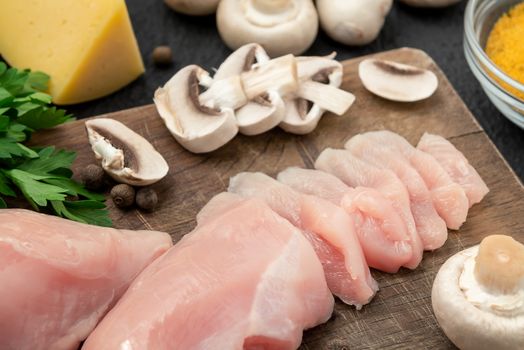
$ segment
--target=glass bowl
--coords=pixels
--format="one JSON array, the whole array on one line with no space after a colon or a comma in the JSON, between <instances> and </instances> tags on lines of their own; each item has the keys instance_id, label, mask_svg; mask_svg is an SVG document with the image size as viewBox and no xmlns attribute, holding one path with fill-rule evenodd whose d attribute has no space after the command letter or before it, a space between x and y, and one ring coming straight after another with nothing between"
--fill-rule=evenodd
<instances>
[{"instance_id":1,"label":"glass bowl","mask_svg":"<svg viewBox=\"0 0 524 350\"><path fill-rule=\"evenodd\" d=\"M503 13L507 12L511 7L522 2L524 0L469 0L466 8L464 24L464 49L467 62L474 75L481 85L488 97L500 112L517 125L524 129L524 101L505 89L499 82L503 82L512 87L516 91L524 93L524 84L513 79L498 68L490 59L484 51L489 34L495 23Z\"/></svg>"}]
</instances>

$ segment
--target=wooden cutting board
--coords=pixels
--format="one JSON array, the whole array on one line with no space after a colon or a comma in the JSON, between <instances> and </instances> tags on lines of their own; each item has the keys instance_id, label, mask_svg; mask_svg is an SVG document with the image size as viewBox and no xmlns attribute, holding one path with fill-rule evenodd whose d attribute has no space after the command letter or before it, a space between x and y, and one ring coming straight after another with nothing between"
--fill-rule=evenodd
<instances>
[{"instance_id":1,"label":"wooden cutting board","mask_svg":"<svg viewBox=\"0 0 524 350\"><path fill-rule=\"evenodd\" d=\"M380 291L371 303L360 311L338 302L331 321L305 333L302 349L445 349L453 346L438 327L431 308L430 292L433 280L441 264L453 254L472 245L478 244L483 237L494 233L511 235L524 243L524 187L475 120L434 61L422 51L406 48L377 54L372 56L392 60L430 69L437 74L440 84L437 92L425 101L410 104L390 102L372 95L363 88L356 73L361 57L344 62L344 88L357 96L354 106L342 118L327 114L312 134L300 137L277 130L254 137L239 136L220 150L204 155L191 154L178 145L164 126L153 105L146 106L104 115L119 120L151 141L167 160L171 168L167 178L155 185L162 203L154 213L146 213L136 210L122 211L109 204L115 227L134 229L153 229L170 233L175 242L195 226L195 215L213 195L226 190L229 178L241 171L260 171L273 175L290 166L311 167L319 153L326 147L342 147L345 141L354 135L365 131L387 129L399 133L415 145L425 131L444 136L463 152L485 180L491 191L483 201L471 209L466 223L459 231L451 233L445 246L435 252L427 253L421 265L414 271L403 270L394 275L372 271L380 286ZM95 161L84 131L84 122L80 120L33 136L33 144L51 145L78 151L75 171Z\"/></svg>"}]
</instances>

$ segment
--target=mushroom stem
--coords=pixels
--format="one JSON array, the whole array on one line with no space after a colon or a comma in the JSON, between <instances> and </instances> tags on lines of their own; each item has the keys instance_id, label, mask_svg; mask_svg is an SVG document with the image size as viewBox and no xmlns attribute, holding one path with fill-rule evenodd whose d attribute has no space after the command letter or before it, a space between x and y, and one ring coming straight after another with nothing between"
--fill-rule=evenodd
<instances>
[{"instance_id":1,"label":"mushroom stem","mask_svg":"<svg viewBox=\"0 0 524 350\"><path fill-rule=\"evenodd\" d=\"M104 168L112 168L118 170L124 169L124 156L123 151L114 147L106 140L94 131L87 131L92 133L90 134L94 140L92 147L93 151L99 154L102 158L102 164Z\"/></svg>"},{"instance_id":2,"label":"mushroom stem","mask_svg":"<svg viewBox=\"0 0 524 350\"><path fill-rule=\"evenodd\" d=\"M249 99L259 96L269 90L277 91L281 95L286 95L295 92L298 88L298 79L296 59L293 55L286 55L255 66L253 69L242 74L241 77L245 93Z\"/></svg>"},{"instance_id":3,"label":"mushroom stem","mask_svg":"<svg viewBox=\"0 0 524 350\"><path fill-rule=\"evenodd\" d=\"M230 77L215 81L211 84L210 88L199 96L199 100L202 105L211 108L230 108L234 110L244 106L248 101L265 93L270 90L275 91L282 95L293 93L298 89L298 84L296 60L293 55L287 55L255 66L250 70L239 75Z\"/></svg>"},{"instance_id":4,"label":"mushroom stem","mask_svg":"<svg viewBox=\"0 0 524 350\"><path fill-rule=\"evenodd\" d=\"M248 100L243 89L241 80L239 76L234 76L225 79L214 81L208 89L198 97L201 104L209 108L218 109L230 108L234 110L246 104Z\"/></svg>"},{"instance_id":5,"label":"mushroom stem","mask_svg":"<svg viewBox=\"0 0 524 350\"><path fill-rule=\"evenodd\" d=\"M281 12L288 9L293 5L294 1L292 0L251 0L254 8L255 8L260 12L268 14L272 14L276 13Z\"/></svg>"},{"instance_id":6,"label":"mushroom stem","mask_svg":"<svg viewBox=\"0 0 524 350\"><path fill-rule=\"evenodd\" d=\"M297 94L299 97L312 102L322 109L329 111L338 115L342 115L348 110L355 100L355 96L348 92L330 85L320 83L312 81L306 81L301 84Z\"/></svg>"},{"instance_id":7,"label":"mushroom stem","mask_svg":"<svg viewBox=\"0 0 524 350\"><path fill-rule=\"evenodd\" d=\"M520 243L511 237L502 235L493 235L484 239L481 243L479 248L479 252L475 260L475 277L480 284L487 289L506 294L514 293L521 287L524 281L524 245Z\"/></svg>"}]
</instances>

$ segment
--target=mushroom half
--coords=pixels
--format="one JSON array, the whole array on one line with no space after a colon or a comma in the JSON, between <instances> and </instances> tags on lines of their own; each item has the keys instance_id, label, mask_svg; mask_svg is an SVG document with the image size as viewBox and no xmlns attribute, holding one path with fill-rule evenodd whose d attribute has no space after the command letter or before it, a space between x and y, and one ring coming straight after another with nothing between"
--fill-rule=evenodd
<instances>
[{"instance_id":1,"label":"mushroom half","mask_svg":"<svg viewBox=\"0 0 524 350\"><path fill-rule=\"evenodd\" d=\"M342 65L337 61L333 59L334 55L326 57L297 57L297 67L300 84L297 92L291 97L285 99L286 110L286 114L279 126L285 131L296 134L306 134L311 132L315 129L326 110L342 116L356 99L353 95L339 88L342 82L343 72Z\"/></svg>"},{"instance_id":2,"label":"mushroom half","mask_svg":"<svg viewBox=\"0 0 524 350\"><path fill-rule=\"evenodd\" d=\"M425 99L431 96L436 90L438 86L438 80L435 74L428 70L412 66L391 61L375 59L364 59L359 66L359 76L365 88L376 95L393 101L406 102L413 102Z\"/></svg>"},{"instance_id":3,"label":"mushroom half","mask_svg":"<svg viewBox=\"0 0 524 350\"><path fill-rule=\"evenodd\" d=\"M174 10L181 13L189 15L209 15L215 12L218 6L220 0L164 0L166 4Z\"/></svg>"},{"instance_id":4,"label":"mushroom half","mask_svg":"<svg viewBox=\"0 0 524 350\"><path fill-rule=\"evenodd\" d=\"M91 119L85 123L89 141L97 159L101 161L102 168L113 178L118 182L136 186L145 186L156 182L165 177L169 169L167 162L165 160L146 139L133 131L120 122L113 119L105 118Z\"/></svg>"},{"instance_id":5,"label":"mushroom half","mask_svg":"<svg viewBox=\"0 0 524 350\"><path fill-rule=\"evenodd\" d=\"M475 246L458 253L446 261L440 269L434 281L432 292L432 305L437 321L449 339L462 350L499 350L524 349L524 245L508 236L494 235L484 239L479 246Z\"/></svg>"},{"instance_id":6,"label":"mushroom half","mask_svg":"<svg viewBox=\"0 0 524 350\"><path fill-rule=\"evenodd\" d=\"M320 19L320 23L324 31L333 39L347 45L365 45L375 40L384 24L385 18L392 6L393 0L316 0L317 8Z\"/></svg>"},{"instance_id":7,"label":"mushroom half","mask_svg":"<svg viewBox=\"0 0 524 350\"><path fill-rule=\"evenodd\" d=\"M217 12L217 27L222 38L229 47L234 50L246 44L256 42L263 46L271 57L275 57L291 53L297 56L309 48L315 39L318 31L318 16L312 0L221 0Z\"/></svg>"},{"instance_id":8,"label":"mushroom half","mask_svg":"<svg viewBox=\"0 0 524 350\"><path fill-rule=\"evenodd\" d=\"M195 153L203 153L215 150L229 142L238 132L233 109L229 108L211 108L203 105L199 100L200 92L200 85L209 86L212 80L206 71L195 65L191 65L182 69L167 82L164 87L160 88L155 92L154 101L159 114L168 129L179 143L188 150Z\"/></svg>"},{"instance_id":9,"label":"mushroom half","mask_svg":"<svg viewBox=\"0 0 524 350\"><path fill-rule=\"evenodd\" d=\"M285 107L284 102L277 90L269 90L251 100L246 104L235 111L238 126L241 133L247 135L256 135L267 131L278 125L283 120L285 113ZM270 59L264 49L259 44L248 44L241 47L231 54L221 65L214 76L214 80L221 80L236 76L253 69L258 64L267 63Z\"/></svg>"}]
</instances>

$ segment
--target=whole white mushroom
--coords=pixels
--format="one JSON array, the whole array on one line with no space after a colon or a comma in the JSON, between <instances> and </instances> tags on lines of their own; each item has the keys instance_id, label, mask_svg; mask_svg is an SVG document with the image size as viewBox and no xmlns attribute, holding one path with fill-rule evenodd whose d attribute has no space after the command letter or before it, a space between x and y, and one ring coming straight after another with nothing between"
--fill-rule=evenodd
<instances>
[{"instance_id":1,"label":"whole white mushroom","mask_svg":"<svg viewBox=\"0 0 524 350\"><path fill-rule=\"evenodd\" d=\"M189 15L208 15L213 13L216 11L218 4L221 0L164 0L167 5L175 11Z\"/></svg>"},{"instance_id":2,"label":"whole white mushroom","mask_svg":"<svg viewBox=\"0 0 524 350\"><path fill-rule=\"evenodd\" d=\"M439 271L433 284L432 297L433 310L439 324L449 339L458 347L463 350L511 350L524 349L524 245L508 236L494 235L484 239L479 246L475 246L458 253L446 261Z\"/></svg>"},{"instance_id":3,"label":"whole white mushroom","mask_svg":"<svg viewBox=\"0 0 524 350\"><path fill-rule=\"evenodd\" d=\"M323 30L333 39L347 45L364 45L373 41L378 35L391 8L393 0L316 0L317 8Z\"/></svg>"},{"instance_id":4,"label":"whole white mushroom","mask_svg":"<svg viewBox=\"0 0 524 350\"><path fill-rule=\"evenodd\" d=\"M271 57L275 57L290 54L299 55L309 48L315 39L318 32L318 16L312 0L222 0L219 5L217 13L217 24L218 30L224 42L233 50L249 43L259 43Z\"/></svg>"}]
</instances>

